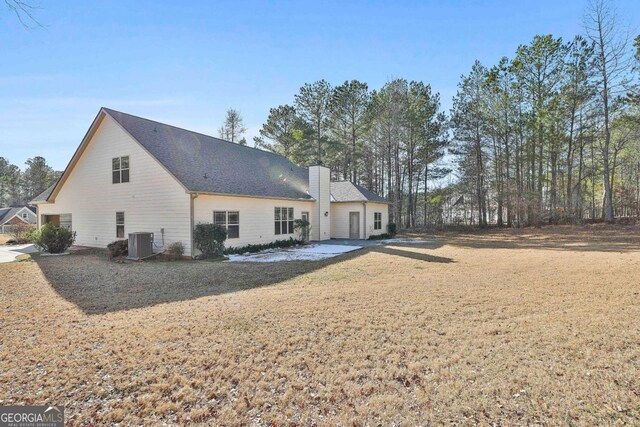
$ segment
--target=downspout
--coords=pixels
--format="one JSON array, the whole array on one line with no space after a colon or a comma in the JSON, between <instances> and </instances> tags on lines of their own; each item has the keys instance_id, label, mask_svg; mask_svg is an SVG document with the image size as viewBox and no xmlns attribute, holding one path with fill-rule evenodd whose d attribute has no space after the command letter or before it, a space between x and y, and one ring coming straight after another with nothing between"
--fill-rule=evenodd
<instances>
[{"instance_id":1,"label":"downspout","mask_svg":"<svg viewBox=\"0 0 640 427\"><path fill-rule=\"evenodd\" d=\"M367 202L363 202L364 214L364 240L368 239L367 238Z\"/></svg>"},{"instance_id":2,"label":"downspout","mask_svg":"<svg viewBox=\"0 0 640 427\"><path fill-rule=\"evenodd\" d=\"M190 195L190 228L189 232L190 240L190 255L192 259L194 256L194 241L193 237L194 227L194 201L198 196L197 192L196 194L192 193Z\"/></svg>"},{"instance_id":3,"label":"downspout","mask_svg":"<svg viewBox=\"0 0 640 427\"><path fill-rule=\"evenodd\" d=\"M318 198L317 202L318 208L318 241L322 241L321 226L322 221L321 206L322 195L321 190L321 172L320 168L317 168L318 176L317 175L318 185Z\"/></svg>"}]
</instances>

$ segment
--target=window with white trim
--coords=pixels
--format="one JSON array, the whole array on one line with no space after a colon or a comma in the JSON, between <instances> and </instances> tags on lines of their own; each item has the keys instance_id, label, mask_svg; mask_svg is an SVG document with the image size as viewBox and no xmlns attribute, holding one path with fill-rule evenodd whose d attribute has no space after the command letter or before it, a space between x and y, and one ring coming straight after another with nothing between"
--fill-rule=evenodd
<instances>
[{"instance_id":1,"label":"window with white trim","mask_svg":"<svg viewBox=\"0 0 640 427\"><path fill-rule=\"evenodd\" d=\"M220 225L224 227L227 231L227 238L239 238L239 211L214 211L213 216L214 224Z\"/></svg>"},{"instance_id":2,"label":"window with white trim","mask_svg":"<svg viewBox=\"0 0 640 427\"><path fill-rule=\"evenodd\" d=\"M125 183L129 182L129 156L123 156L121 157L117 157L112 159L112 184Z\"/></svg>"},{"instance_id":3,"label":"window with white trim","mask_svg":"<svg viewBox=\"0 0 640 427\"><path fill-rule=\"evenodd\" d=\"M294 234L294 208L290 207L275 207L274 211L275 229L275 235L290 234Z\"/></svg>"},{"instance_id":4,"label":"window with white trim","mask_svg":"<svg viewBox=\"0 0 640 427\"><path fill-rule=\"evenodd\" d=\"M21 215L22 219L27 219L28 215L26 212L22 212Z\"/></svg>"},{"instance_id":5,"label":"window with white trim","mask_svg":"<svg viewBox=\"0 0 640 427\"><path fill-rule=\"evenodd\" d=\"M374 230L381 230L382 228L382 213L380 212L374 212Z\"/></svg>"},{"instance_id":6,"label":"window with white trim","mask_svg":"<svg viewBox=\"0 0 640 427\"><path fill-rule=\"evenodd\" d=\"M125 236L125 213L123 212L116 212L116 238L124 238Z\"/></svg>"}]
</instances>

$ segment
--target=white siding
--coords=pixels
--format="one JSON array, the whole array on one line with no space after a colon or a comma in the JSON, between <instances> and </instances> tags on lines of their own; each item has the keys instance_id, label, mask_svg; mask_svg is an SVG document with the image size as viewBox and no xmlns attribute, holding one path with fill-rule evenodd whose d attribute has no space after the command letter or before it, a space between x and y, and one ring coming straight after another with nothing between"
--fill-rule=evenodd
<instances>
[{"instance_id":1,"label":"white siding","mask_svg":"<svg viewBox=\"0 0 640 427\"><path fill-rule=\"evenodd\" d=\"M331 198L330 191L330 170L322 166L313 166L309 168L309 194L318 202L314 204L314 213L312 216L311 240L326 240L331 238L331 213L330 202Z\"/></svg>"},{"instance_id":2,"label":"white siding","mask_svg":"<svg viewBox=\"0 0 640 427\"><path fill-rule=\"evenodd\" d=\"M349 212L360 212L360 238L367 239L371 236L382 234L387 232L388 216L388 204L370 202L335 202L331 204L331 238L349 238ZM374 212L382 212L382 228L379 230L374 230Z\"/></svg>"},{"instance_id":3,"label":"white siding","mask_svg":"<svg viewBox=\"0 0 640 427\"><path fill-rule=\"evenodd\" d=\"M72 228L77 234L76 245L103 247L116 239L116 212L125 212L125 236L130 232L154 232L157 246L163 244L161 229L164 229L164 245L178 240L185 245L186 253L190 252L190 197L182 186L147 152L107 115L102 122L58 194L54 203L38 205L38 215L71 213L72 217ZM112 184L112 157L129 156L130 166L130 183Z\"/></svg>"},{"instance_id":4,"label":"white siding","mask_svg":"<svg viewBox=\"0 0 640 427\"><path fill-rule=\"evenodd\" d=\"M387 227L389 216L389 209L387 204L382 203L368 202L366 208L367 212L366 227L366 238L368 238L372 235L377 235L387 233ZM374 212L382 212L382 228L379 230L374 230Z\"/></svg>"},{"instance_id":5,"label":"white siding","mask_svg":"<svg viewBox=\"0 0 640 427\"><path fill-rule=\"evenodd\" d=\"M342 238L346 239L350 238L350 227L349 216L350 212L359 212L360 224L360 238L363 238L363 232L365 229L365 225L364 204L361 202L335 202L331 204L331 238Z\"/></svg>"},{"instance_id":6,"label":"white siding","mask_svg":"<svg viewBox=\"0 0 640 427\"><path fill-rule=\"evenodd\" d=\"M200 223L213 223L213 211L238 211L240 220L239 238L228 239L224 245L228 247L236 247L251 244L262 244L298 236L294 234L275 234L275 228L274 207L294 207L294 219L300 219L302 211L309 212L312 224L315 216L314 209L316 203L312 201L302 201L282 199L267 199L246 197L215 195L199 195L194 201L194 225Z\"/></svg>"}]
</instances>

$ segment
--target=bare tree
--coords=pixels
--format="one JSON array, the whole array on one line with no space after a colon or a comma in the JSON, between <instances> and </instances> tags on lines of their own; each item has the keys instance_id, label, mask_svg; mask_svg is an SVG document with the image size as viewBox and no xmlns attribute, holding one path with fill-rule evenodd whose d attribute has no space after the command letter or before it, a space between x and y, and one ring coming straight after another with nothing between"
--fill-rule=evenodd
<instances>
[{"instance_id":1,"label":"bare tree","mask_svg":"<svg viewBox=\"0 0 640 427\"><path fill-rule=\"evenodd\" d=\"M5 4L10 11L15 14L18 19L22 25L26 28L31 28L30 24L37 26L42 27L42 24L36 19L35 14L36 9L37 10L41 8L26 1L20 0L4 0Z\"/></svg>"},{"instance_id":2,"label":"bare tree","mask_svg":"<svg viewBox=\"0 0 640 427\"><path fill-rule=\"evenodd\" d=\"M584 18L584 25L587 37L595 45L595 56L594 65L598 74L596 85L599 96L599 107L602 119L602 128L603 134L600 145L603 163L604 209L604 219L608 222L614 221L613 198L611 183L610 156L612 111L611 106L616 97L620 95L624 89L624 80L631 66L630 57L628 51L629 37L621 31L616 12L606 0L591 0Z\"/></svg>"},{"instance_id":3,"label":"bare tree","mask_svg":"<svg viewBox=\"0 0 640 427\"><path fill-rule=\"evenodd\" d=\"M238 111L232 108L227 111L225 121L218 131L220 138L233 142L237 142L241 145L246 145L246 139L242 137L246 130L243 119Z\"/></svg>"}]
</instances>

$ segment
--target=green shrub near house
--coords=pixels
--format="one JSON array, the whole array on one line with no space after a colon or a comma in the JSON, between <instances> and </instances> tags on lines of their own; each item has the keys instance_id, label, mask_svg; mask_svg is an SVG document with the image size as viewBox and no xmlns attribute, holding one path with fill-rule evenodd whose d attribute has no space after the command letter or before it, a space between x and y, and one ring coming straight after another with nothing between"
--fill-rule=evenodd
<instances>
[{"instance_id":1,"label":"green shrub near house","mask_svg":"<svg viewBox=\"0 0 640 427\"><path fill-rule=\"evenodd\" d=\"M310 235L311 225L309 221L304 219L298 219L294 220L294 230L297 234L300 240L304 240L305 236L309 236Z\"/></svg>"},{"instance_id":2,"label":"green shrub near house","mask_svg":"<svg viewBox=\"0 0 640 427\"><path fill-rule=\"evenodd\" d=\"M393 237L392 235L387 233L382 233L384 234L372 235L367 239L370 240L380 240L389 239Z\"/></svg>"},{"instance_id":3,"label":"green shrub near house","mask_svg":"<svg viewBox=\"0 0 640 427\"><path fill-rule=\"evenodd\" d=\"M387 233L392 236L395 236L397 233L397 227L396 223L388 223L387 226Z\"/></svg>"},{"instance_id":4,"label":"green shrub near house","mask_svg":"<svg viewBox=\"0 0 640 427\"><path fill-rule=\"evenodd\" d=\"M40 230L38 234L35 243L39 246L46 252L53 254L63 253L73 245L76 237L76 233L64 227L58 227L51 224L45 224Z\"/></svg>"},{"instance_id":5,"label":"green shrub near house","mask_svg":"<svg viewBox=\"0 0 640 427\"><path fill-rule=\"evenodd\" d=\"M253 253L258 252L265 250L271 249L292 247L305 244L303 238L295 239L291 237L289 239L277 240L273 242L265 244L251 244L239 247L230 247L225 249L224 254L228 255L235 254Z\"/></svg>"},{"instance_id":6,"label":"green shrub near house","mask_svg":"<svg viewBox=\"0 0 640 427\"><path fill-rule=\"evenodd\" d=\"M207 259L216 258L224 256L225 247L224 246L224 242L227 237L227 231L223 226L210 223L202 223L195 226L193 238L195 247L201 252L198 258Z\"/></svg>"},{"instance_id":7,"label":"green shrub near house","mask_svg":"<svg viewBox=\"0 0 640 427\"><path fill-rule=\"evenodd\" d=\"M25 244L26 243L36 243L39 238L40 234L40 229L34 226L32 226L24 235Z\"/></svg>"}]
</instances>

